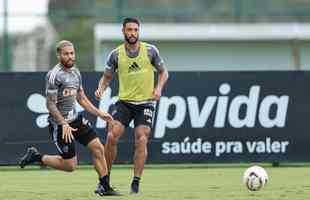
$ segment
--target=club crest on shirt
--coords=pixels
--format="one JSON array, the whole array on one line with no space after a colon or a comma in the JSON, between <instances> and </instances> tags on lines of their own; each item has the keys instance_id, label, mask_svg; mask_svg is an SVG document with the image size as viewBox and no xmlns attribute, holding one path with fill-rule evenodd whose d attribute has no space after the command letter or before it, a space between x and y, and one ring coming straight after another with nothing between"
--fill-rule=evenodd
<instances>
[{"instance_id":1,"label":"club crest on shirt","mask_svg":"<svg viewBox=\"0 0 310 200\"><path fill-rule=\"evenodd\" d=\"M77 94L77 90L72 88L65 88L63 91L63 96L65 97L69 96L73 96Z\"/></svg>"}]
</instances>

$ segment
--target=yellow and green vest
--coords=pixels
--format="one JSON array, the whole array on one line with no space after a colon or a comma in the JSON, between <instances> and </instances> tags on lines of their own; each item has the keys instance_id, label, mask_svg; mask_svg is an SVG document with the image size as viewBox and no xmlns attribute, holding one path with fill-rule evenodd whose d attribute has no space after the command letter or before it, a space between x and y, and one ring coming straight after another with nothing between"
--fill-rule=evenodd
<instances>
[{"instance_id":1,"label":"yellow and green vest","mask_svg":"<svg viewBox=\"0 0 310 200\"><path fill-rule=\"evenodd\" d=\"M140 46L139 53L137 57L133 58L128 57L126 53L125 45L123 44L118 47L118 54L119 52L118 61L118 65L119 87L119 99L126 101L143 101L152 99L154 87L154 73L153 66L150 61L148 54L146 43L140 42Z\"/></svg>"}]
</instances>

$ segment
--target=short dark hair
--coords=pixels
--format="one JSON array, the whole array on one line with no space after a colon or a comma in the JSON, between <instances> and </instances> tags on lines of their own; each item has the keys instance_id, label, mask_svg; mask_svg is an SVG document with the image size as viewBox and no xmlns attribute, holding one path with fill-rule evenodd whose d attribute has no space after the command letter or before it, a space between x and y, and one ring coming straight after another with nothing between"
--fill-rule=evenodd
<instances>
[{"instance_id":1,"label":"short dark hair","mask_svg":"<svg viewBox=\"0 0 310 200\"><path fill-rule=\"evenodd\" d=\"M140 23L138 19L136 18L132 18L128 17L124 19L123 22L123 27L125 27L127 23L136 23L139 27L140 25Z\"/></svg>"}]
</instances>

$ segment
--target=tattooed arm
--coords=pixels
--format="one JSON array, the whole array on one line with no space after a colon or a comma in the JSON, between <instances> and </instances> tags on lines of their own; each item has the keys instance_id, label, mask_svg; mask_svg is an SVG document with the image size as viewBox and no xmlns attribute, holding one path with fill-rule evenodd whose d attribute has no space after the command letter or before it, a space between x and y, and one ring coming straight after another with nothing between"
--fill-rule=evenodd
<instances>
[{"instance_id":1,"label":"tattooed arm","mask_svg":"<svg viewBox=\"0 0 310 200\"><path fill-rule=\"evenodd\" d=\"M57 123L63 125L67 124L67 123L64 118L61 114L56 105L57 97L52 95L47 95L46 102L46 106L50 114Z\"/></svg>"},{"instance_id":2,"label":"tattooed arm","mask_svg":"<svg viewBox=\"0 0 310 200\"><path fill-rule=\"evenodd\" d=\"M56 105L56 103L57 97L52 95L47 95L47 99L46 104L48 110L50 114L57 123L62 125L62 139L67 143L71 143L74 139L74 135L73 137L72 131L77 131L77 129L71 127L66 121L59 111Z\"/></svg>"},{"instance_id":3,"label":"tattooed arm","mask_svg":"<svg viewBox=\"0 0 310 200\"><path fill-rule=\"evenodd\" d=\"M59 87L59 83L56 76L58 74L52 74L51 70L46 76L46 106L51 116L57 123L58 124L62 126L62 139L67 143L71 143L74 138L72 132L72 131L76 131L77 129L72 128L66 121L58 109L56 105L57 99L57 95Z\"/></svg>"},{"instance_id":4,"label":"tattooed arm","mask_svg":"<svg viewBox=\"0 0 310 200\"><path fill-rule=\"evenodd\" d=\"M77 129L72 128L66 121L59 111L56 105L57 96L56 98L56 96L48 95L47 94L47 98L46 105L48 110L50 114L57 123L62 125L62 139L67 143L71 143L74 139L74 135L73 137L72 131L76 131Z\"/></svg>"}]
</instances>

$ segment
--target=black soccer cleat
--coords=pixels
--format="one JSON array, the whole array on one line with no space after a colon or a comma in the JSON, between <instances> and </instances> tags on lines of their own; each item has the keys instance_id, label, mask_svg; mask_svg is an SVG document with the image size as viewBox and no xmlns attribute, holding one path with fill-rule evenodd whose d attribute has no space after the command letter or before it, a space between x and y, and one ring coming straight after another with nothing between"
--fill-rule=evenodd
<instances>
[{"instance_id":1,"label":"black soccer cleat","mask_svg":"<svg viewBox=\"0 0 310 200\"><path fill-rule=\"evenodd\" d=\"M97 186L96 190L94 191L95 193L96 194L100 196L121 196L121 194L113 189L114 188L108 187L110 188L106 189L99 183Z\"/></svg>"},{"instance_id":2,"label":"black soccer cleat","mask_svg":"<svg viewBox=\"0 0 310 200\"><path fill-rule=\"evenodd\" d=\"M40 157L40 154L38 150L34 147L29 147L27 150L26 154L20 159L20 167L23 168L27 165L28 165L35 162L39 162L38 158Z\"/></svg>"},{"instance_id":3,"label":"black soccer cleat","mask_svg":"<svg viewBox=\"0 0 310 200\"><path fill-rule=\"evenodd\" d=\"M129 193L133 194L137 194L139 191L139 181L134 181L136 180L132 181L131 186L131 192Z\"/></svg>"}]
</instances>

